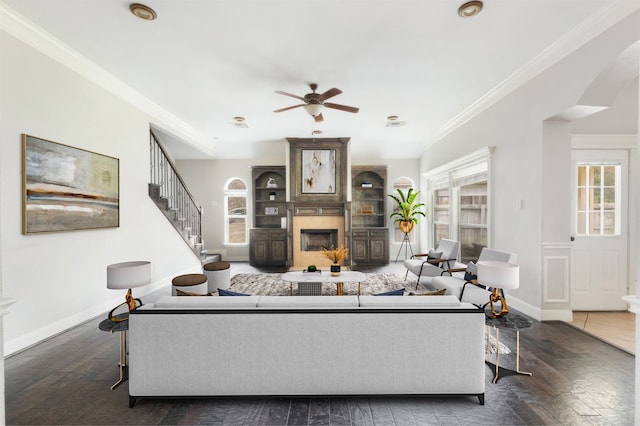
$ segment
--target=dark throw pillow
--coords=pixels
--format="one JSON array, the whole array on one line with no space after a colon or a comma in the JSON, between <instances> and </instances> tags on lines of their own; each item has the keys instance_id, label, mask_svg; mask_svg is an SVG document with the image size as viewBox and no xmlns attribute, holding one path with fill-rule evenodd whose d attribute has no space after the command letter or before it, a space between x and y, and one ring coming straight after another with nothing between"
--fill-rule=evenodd
<instances>
[{"instance_id":1,"label":"dark throw pillow","mask_svg":"<svg viewBox=\"0 0 640 426\"><path fill-rule=\"evenodd\" d=\"M403 296L405 292L405 290L404 288L400 288L395 290L394 290L376 294L373 295L375 296Z\"/></svg>"},{"instance_id":2,"label":"dark throw pillow","mask_svg":"<svg viewBox=\"0 0 640 426\"><path fill-rule=\"evenodd\" d=\"M218 295L221 296L250 296L250 294L241 293L223 289L218 289Z\"/></svg>"},{"instance_id":3,"label":"dark throw pillow","mask_svg":"<svg viewBox=\"0 0 640 426\"><path fill-rule=\"evenodd\" d=\"M431 249L428 253L428 259L429 263L437 267L441 266L440 265L440 262L431 263L431 260L440 259L442 258L442 252L436 252L432 250Z\"/></svg>"},{"instance_id":4,"label":"dark throw pillow","mask_svg":"<svg viewBox=\"0 0 640 426\"><path fill-rule=\"evenodd\" d=\"M465 272L464 280L470 282L474 280L477 280L477 265L473 262L469 262L469 263Z\"/></svg>"}]
</instances>

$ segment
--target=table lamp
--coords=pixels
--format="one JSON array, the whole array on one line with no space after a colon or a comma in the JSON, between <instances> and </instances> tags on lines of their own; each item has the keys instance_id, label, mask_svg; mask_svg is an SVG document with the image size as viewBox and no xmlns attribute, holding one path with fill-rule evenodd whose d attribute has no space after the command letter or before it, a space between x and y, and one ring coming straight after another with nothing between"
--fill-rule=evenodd
<instances>
[{"instance_id":1,"label":"table lamp","mask_svg":"<svg viewBox=\"0 0 640 426\"><path fill-rule=\"evenodd\" d=\"M150 282L150 274L151 270L149 261L132 261L113 264L107 266L107 288L112 289L127 289L126 300L110 311L109 315L109 319L115 322L126 321L128 317L118 317L113 313L123 305L127 305L129 311L136 308L142 302L138 299L134 299L132 295L131 288L143 286Z\"/></svg>"},{"instance_id":2,"label":"table lamp","mask_svg":"<svg viewBox=\"0 0 640 426\"><path fill-rule=\"evenodd\" d=\"M515 289L519 287L519 266L511 263L496 261L477 261L477 277L479 283L493 288L489 301L483 305L483 311L489 304L492 315L486 314L490 318L494 318L507 315L509 311L502 289ZM501 303L500 311L496 312L494 305L497 301Z\"/></svg>"}]
</instances>

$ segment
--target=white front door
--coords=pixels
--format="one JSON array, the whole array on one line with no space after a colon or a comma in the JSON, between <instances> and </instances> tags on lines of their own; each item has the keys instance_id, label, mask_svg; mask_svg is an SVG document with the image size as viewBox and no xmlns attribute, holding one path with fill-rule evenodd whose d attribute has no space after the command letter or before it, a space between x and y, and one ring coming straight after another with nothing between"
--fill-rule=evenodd
<instances>
[{"instance_id":1,"label":"white front door","mask_svg":"<svg viewBox=\"0 0 640 426\"><path fill-rule=\"evenodd\" d=\"M628 152L620 150L573 150L572 154L573 164L573 219L575 240L573 249L571 306L572 310L627 310L627 304L620 299L628 293L627 245L628 241L627 221L628 205Z\"/></svg>"}]
</instances>

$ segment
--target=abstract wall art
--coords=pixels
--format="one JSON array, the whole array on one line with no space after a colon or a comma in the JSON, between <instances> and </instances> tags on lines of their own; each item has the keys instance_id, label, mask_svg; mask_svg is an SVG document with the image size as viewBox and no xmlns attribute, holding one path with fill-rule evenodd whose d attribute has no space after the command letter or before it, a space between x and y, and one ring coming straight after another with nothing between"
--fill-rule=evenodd
<instances>
[{"instance_id":1,"label":"abstract wall art","mask_svg":"<svg viewBox=\"0 0 640 426\"><path fill-rule=\"evenodd\" d=\"M24 134L22 138L23 150L23 208L22 233L27 234L118 227L119 223L119 159Z\"/></svg>"}]
</instances>

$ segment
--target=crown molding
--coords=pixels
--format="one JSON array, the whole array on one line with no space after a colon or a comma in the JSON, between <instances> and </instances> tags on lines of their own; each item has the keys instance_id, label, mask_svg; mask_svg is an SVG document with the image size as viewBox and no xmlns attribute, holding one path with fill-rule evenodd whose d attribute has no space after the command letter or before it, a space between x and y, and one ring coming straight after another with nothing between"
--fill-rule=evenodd
<instances>
[{"instance_id":1,"label":"crown molding","mask_svg":"<svg viewBox=\"0 0 640 426\"><path fill-rule=\"evenodd\" d=\"M135 89L120 80L47 32L17 13L0 1L0 29L75 72L86 79L124 100L149 115L151 119L163 128L172 133L194 148L208 155L214 155L214 150L207 144L205 135L157 104L153 102Z\"/></svg>"},{"instance_id":2,"label":"crown molding","mask_svg":"<svg viewBox=\"0 0 640 426\"><path fill-rule=\"evenodd\" d=\"M618 22L640 9L640 1L619 0L613 3L604 6L524 65L456 116L443 125L437 134L426 143L425 150L431 145L435 143L466 123L476 116L496 103L500 100L576 50Z\"/></svg>"}]
</instances>

